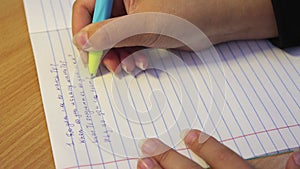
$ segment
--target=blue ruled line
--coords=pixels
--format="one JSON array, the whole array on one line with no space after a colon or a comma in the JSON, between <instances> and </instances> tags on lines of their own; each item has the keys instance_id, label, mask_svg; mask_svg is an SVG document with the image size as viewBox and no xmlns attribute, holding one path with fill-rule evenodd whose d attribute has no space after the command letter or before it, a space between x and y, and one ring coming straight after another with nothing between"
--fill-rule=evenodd
<instances>
[{"instance_id":1,"label":"blue ruled line","mask_svg":"<svg viewBox=\"0 0 300 169\"><path fill-rule=\"evenodd\" d=\"M49 32L47 31L45 32L47 32L48 39L50 43L52 54L52 56L56 70L58 70L57 67L57 65L54 52L53 48L52 43ZM79 162L78 157L76 152L76 148L74 142L73 137L74 136L70 135L72 143L73 150L75 158L75 159L77 166L79 166ZM40 2L40 4L41 8L43 12L44 23L46 28L46 30L47 30L48 30L48 26L47 21L45 14L45 12L42 0ZM58 73L59 72L55 72L57 73L57 78L60 86L61 86L60 79ZM68 120L68 114L65 107L64 108L65 114ZM60 91L60 96L61 94L63 101L64 99L63 94L61 89ZM68 130L71 130L70 126L67 127L69 127Z\"/></svg>"}]
</instances>

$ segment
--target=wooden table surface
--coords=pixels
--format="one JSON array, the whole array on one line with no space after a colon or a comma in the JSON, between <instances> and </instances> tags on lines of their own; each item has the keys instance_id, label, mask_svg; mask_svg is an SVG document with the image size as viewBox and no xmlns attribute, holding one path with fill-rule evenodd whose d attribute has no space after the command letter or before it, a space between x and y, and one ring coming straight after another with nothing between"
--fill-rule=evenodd
<instances>
[{"instance_id":1,"label":"wooden table surface","mask_svg":"<svg viewBox=\"0 0 300 169\"><path fill-rule=\"evenodd\" d=\"M1 0L0 13L0 20L1 24L0 29L0 94L0 157L0 168L55 168L52 153L47 127L43 107L34 59L28 32L24 9L22 0ZM252 164L257 168L283 169L289 154L283 154L275 156L250 160L251 165Z\"/></svg>"}]
</instances>

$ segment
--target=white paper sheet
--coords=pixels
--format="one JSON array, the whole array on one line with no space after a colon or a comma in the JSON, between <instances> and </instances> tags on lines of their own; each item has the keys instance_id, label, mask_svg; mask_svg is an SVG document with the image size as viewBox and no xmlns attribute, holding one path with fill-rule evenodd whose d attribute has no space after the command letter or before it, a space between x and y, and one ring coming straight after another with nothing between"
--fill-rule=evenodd
<instances>
[{"instance_id":1,"label":"white paper sheet","mask_svg":"<svg viewBox=\"0 0 300 169\"><path fill-rule=\"evenodd\" d=\"M72 43L71 26L71 14L73 0L60 1L24 0L24 3L32 46L34 53L42 96L56 168L136 168L137 156L139 152L137 145L138 140L149 137L158 137L177 150L191 158L193 154L184 147L182 143L178 143L180 131L186 128L197 128L207 132L245 158L253 158L288 151L300 146L300 89L300 56L292 56L273 46L267 41L244 41L227 43L216 46L221 60L216 59L206 52L201 52L202 60L193 54L175 51L178 57L183 58L186 65L179 67L177 60L153 60L154 65L173 71L174 76L152 69L141 73L134 79L130 76L125 76L120 79L107 72L103 67L99 70L103 74L93 80L77 60L78 54ZM136 109L146 112L140 118L132 113L131 108L134 104ZM157 56L163 56L165 51L157 50ZM176 112L182 105L182 111ZM142 124L138 122L152 121ZM147 113L152 108L152 114ZM177 119L182 114L184 118ZM300 51L298 47L294 51Z\"/></svg>"}]
</instances>

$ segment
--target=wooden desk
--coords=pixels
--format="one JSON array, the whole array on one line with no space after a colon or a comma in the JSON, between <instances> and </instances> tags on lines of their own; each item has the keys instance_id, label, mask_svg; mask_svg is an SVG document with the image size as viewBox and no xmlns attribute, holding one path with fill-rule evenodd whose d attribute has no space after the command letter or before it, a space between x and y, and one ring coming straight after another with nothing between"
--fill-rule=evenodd
<instances>
[{"instance_id":1,"label":"wooden desk","mask_svg":"<svg viewBox=\"0 0 300 169\"><path fill-rule=\"evenodd\" d=\"M0 94L1 92L0 109L0 168L54 168L54 164L52 156L52 152L47 129L40 92L37 76L35 64L28 32L24 9L22 0L2 0L0 8L0 20L1 24L0 29L0 80ZM276 156L251 160L251 162L255 167L260 168L280 169L284 168L287 158L289 154L284 154Z\"/></svg>"}]
</instances>

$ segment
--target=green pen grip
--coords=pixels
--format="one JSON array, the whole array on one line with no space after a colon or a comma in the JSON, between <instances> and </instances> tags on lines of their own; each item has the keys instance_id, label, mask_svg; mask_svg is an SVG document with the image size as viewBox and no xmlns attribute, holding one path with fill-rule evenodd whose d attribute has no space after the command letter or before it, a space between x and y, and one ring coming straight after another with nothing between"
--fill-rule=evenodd
<instances>
[{"instance_id":1,"label":"green pen grip","mask_svg":"<svg viewBox=\"0 0 300 169\"><path fill-rule=\"evenodd\" d=\"M96 75L99 65L101 61L101 59L103 55L103 51L98 51L96 52L89 52L88 65L89 69L89 73L90 73L92 77Z\"/></svg>"}]
</instances>

